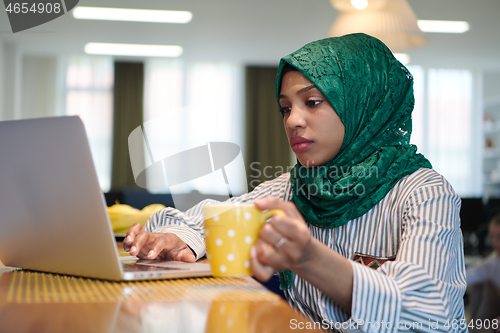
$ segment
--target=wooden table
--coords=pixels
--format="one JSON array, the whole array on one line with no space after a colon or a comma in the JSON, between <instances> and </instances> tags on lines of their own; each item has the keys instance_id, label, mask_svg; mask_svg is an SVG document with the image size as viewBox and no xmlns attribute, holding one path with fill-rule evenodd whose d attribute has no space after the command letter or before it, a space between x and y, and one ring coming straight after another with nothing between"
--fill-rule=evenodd
<instances>
[{"instance_id":1,"label":"wooden table","mask_svg":"<svg viewBox=\"0 0 500 333\"><path fill-rule=\"evenodd\" d=\"M305 317L295 312L278 296L268 290L251 278L203 278L132 282L113 282L18 270L4 271L0 276L0 332L83 332L88 333L111 332L190 332L234 332L238 333L253 332L259 333L297 331L291 324L305 326L308 321ZM322 332L319 330L299 330L310 332Z\"/></svg>"}]
</instances>

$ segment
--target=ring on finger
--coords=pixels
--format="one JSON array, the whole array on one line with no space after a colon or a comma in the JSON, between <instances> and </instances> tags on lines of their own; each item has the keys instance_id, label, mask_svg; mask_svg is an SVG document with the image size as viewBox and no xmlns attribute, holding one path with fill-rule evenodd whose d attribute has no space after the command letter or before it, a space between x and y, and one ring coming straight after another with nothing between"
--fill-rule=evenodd
<instances>
[{"instance_id":1,"label":"ring on finger","mask_svg":"<svg viewBox=\"0 0 500 333\"><path fill-rule=\"evenodd\" d=\"M286 241L286 238L284 237L282 237L274 247L276 248L274 249L277 249L283 245Z\"/></svg>"}]
</instances>

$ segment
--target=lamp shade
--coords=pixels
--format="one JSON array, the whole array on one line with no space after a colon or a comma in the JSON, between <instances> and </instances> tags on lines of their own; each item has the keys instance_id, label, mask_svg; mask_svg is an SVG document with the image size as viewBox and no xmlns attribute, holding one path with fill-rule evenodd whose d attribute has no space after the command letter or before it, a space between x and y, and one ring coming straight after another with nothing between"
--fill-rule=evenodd
<instances>
[{"instance_id":1,"label":"lamp shade","mask_svg":"<svg viewBox=\"0 0 500 333\"><path fill-rule=\"evenodd\" d=\"M352 3L352 0L330 0L331 3L334 8L342 12L349 11L355 11L359 10L354 7ZM368 0L367 5L366 10L378 9L383 7L387 5L388 0Z\"/></svg>"},{"instance_id":2,"label":"lamp shade","mask_svg":"<svg viewBox=\"0 0 500 333\"><path fill-rule=\"evenodd\" d=\"M413 11L406 0L386 0L386 5L371 9L367 8L362 10L349 10L341 11L331 28L329 35L331 37L341 36L346 34L362 32L378 38L388 46L393 51L400 51L416 47L425 45L427 41L423 33L419 28L417 24L417 19ZM337 1L344 2L348 0L329 0L333 3Z\"/></svg>"}]
</instances>

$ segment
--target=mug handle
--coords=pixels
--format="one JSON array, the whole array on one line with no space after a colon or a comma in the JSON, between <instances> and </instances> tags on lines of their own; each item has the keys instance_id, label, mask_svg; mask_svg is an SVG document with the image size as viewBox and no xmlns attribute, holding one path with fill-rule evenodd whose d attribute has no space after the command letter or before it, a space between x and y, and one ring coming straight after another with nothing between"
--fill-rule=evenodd
<instances>
[{"instance_id":1,"label":"mug handle","mask_svg":"<svg viewBox=\"0 0 500 333\"><path fill-rule=\"evenodd\" d=\"M273 210L269 210L264 212L263 211L261 216L263 220L264 221L265 221L271 217L275 215L277 215L286 216L286 215L283 210L279 209L271 209Z\"/></svg>"}]
</instances>

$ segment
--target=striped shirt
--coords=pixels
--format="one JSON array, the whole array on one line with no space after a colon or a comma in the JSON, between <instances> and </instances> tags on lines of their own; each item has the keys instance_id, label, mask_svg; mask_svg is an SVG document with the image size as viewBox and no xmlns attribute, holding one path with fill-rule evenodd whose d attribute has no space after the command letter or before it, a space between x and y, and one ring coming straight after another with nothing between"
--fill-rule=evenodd
<instances>
[{"instance_id":1,"label":"striped shirt","mask_svg":"<svg viewBox=\"0 0 500 333\"><path fill-rule=\"evenodd\" d=\"M311 235L349 260L353 268L353 283L352 312L349 316L341 307L320 291L295 274L293 286L284 293L291 305L325 327L344 332L468 332L465 320L463 299L466 283L462 236L459 215L461 200L444 177L433 170L422 168L400 180L377 205L364 215L336 228L324 229L309 225ZM202 207L217 202L209 198L183 213L173 208L167 208L152 215L145 227L147 231L175 233L193 249L198 259L204 256L206 251L203 236L203 224ZM251 192L239 197L230 198L229 202L251 202L255 199L272 195L286 201L291 199L290 173L286 173L276 179L262 183ZM383 263L376 269L365 266L354 260L356 255L395 259ZM332 266L332 274L342 274Z\"/></svg>"}]
</instances>

